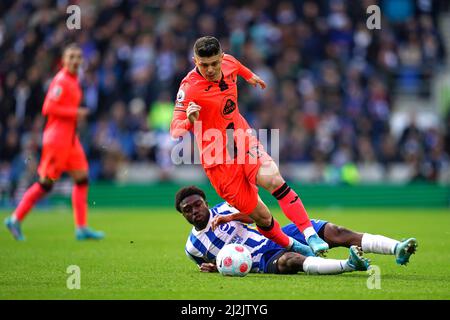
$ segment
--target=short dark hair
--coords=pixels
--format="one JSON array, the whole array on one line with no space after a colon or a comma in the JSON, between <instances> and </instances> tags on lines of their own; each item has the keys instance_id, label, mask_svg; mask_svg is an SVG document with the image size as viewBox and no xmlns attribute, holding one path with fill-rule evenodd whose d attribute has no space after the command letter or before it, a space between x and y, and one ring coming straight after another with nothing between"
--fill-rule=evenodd
<instances>
[{"instance_id":1,"label":"short dark hair","mask_svg":"<svg viewBox=\"0 0 450 320\"><path fill-rule=\"evenodd\" d=\"M194 51L197 56L202 57L209 57L214 56L222 52L221 46L219 42L215 37L209 36L205 36L196 40L195 44L194 45Z\"/></svg>"},{"instance_id":2,"label":"short dark hair","mask_svg":"<svg viewBox=\"0 0 450 320\"><path fill-rule=\"evenodd\" d=\"M64 54L67 50L72 49L81 50L81 48L77 43L73 42L69 43L63 47L63 49L62 53Z\"/></svg>"},{"instance_id":3,"label":"short dark hair","mask_svg":"<svg viewBox=\"0 0 450 320\"><path fill-rule=\"evenodd\" d=\"M201 196L206 202L206 196L204 192L199 188L195 186L189 186L181 189L176 193L175 200L175 207L177 211L181 213L180 203L187 197L193 195L197 195Z\"/></svg>"}]
</instances>

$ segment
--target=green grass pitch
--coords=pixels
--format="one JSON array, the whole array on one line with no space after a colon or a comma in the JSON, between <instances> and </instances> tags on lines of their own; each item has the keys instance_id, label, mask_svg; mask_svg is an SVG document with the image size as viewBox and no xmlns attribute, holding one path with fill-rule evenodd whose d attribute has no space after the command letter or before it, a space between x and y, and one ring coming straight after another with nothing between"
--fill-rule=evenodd
<instances>
[{"instance_id":1,"label":"green grass pitch","mask_svg":"<svg viewBox=\"0 0 450 320\"><path fill-rule=\"evenodd\" d=\"M399 239L411 236L418 238L419 248L408 266L397 266L393 256L366 254L381 271L381 289L367 289L369 273L363 272L331 276L281 275L251 274L243 278L224 277L218 274L201 274L197 268L184 254L184 245L191 226L176 212L169 209L90 209L90 224L106 232L107 238L100 242L75 242L71 212L67 209L57 209L47 212L37 210L30 214L23 227L27 241L22 243L15 242L2 224L0 231L0 299L224 299L450 299L450 212L445 209L350 209L309 209L310 216L327 220L354 230L380 234ZM81 289L69 290L65 284L69 275L66 270L69 265L78 265L81 271ZM328 257L337 258L346 258L348 249L338 248L329 252ZM288 222L279 210L274 210L274 214L283 225ZM1 222L7 215L3 210L0 214Z\"/></svg>"}]
</instances>

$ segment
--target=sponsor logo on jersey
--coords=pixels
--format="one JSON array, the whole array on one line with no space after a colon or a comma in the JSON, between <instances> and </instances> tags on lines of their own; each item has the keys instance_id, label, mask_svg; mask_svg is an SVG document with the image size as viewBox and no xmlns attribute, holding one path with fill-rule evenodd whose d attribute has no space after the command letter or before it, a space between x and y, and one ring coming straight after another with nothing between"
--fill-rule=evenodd
<instances>
[{"instance_id":1,"label":"sponsor logo on jersey","mask_svg":"<svg viewBox=\"0 0 450 320\"><path fill-rule=\"evenodd\" d=\"M237 235L235 235L231 240L229 243L233 243L240 244L243 242L243 238Z\"/></svg>"},{"instance_id":2,"label":"sponsor logo on jersey","mask_svg":"<svg viewBox=\"0 0 450 320\"><path fill-rule=\"evenodd\" d=\"M236 105L235 100L233 96L228 96L224 98L224 103L222 111L222 117L228 120L231 120L232 118L232 114L236 109Z\"/></svg>"}]
</instances>

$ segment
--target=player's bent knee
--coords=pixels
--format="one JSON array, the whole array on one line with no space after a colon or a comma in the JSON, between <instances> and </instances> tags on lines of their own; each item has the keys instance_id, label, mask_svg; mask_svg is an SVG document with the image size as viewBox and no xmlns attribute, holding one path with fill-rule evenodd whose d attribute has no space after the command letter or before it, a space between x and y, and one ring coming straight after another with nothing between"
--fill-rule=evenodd
<instances>
[{"instance_id":1,"label":"player's bent knee","mask_svg":"<svg viewBox=\"0 0 450 320\"><path fill-rule=\"evenodd\" d=\"M280 274L293 274L298 273L298 272L303 270L302 265L303 267L304 258L303 256L297 253L291 252L286 252L279 258L277 263L278 265L278 270Z\"/></svg>"},{"instance_id":2,"label":"player's bent knee","mask_svg":"<svg viewBox=\"0 0 450 320\"><path fill-rule=\"evenodd\" d=\"M344 227L335 225L334 224L336 236L339 237L343 237L348 235L352 233L351 231Z\"/></svg>"},{"instance_id":3,"label":"player's bent knee","mask_svg":"<svg viewBox=\"0 0 450 320\"><path fill-rule=\"evenodd\" d=\"M281 175L275 163L272 161L267 163L261 167L257 177L258 186L259 185L270 192L272 192L283 184L284 180Z\"/></svg>"},{"instance_id":4,"label":"player's bent knee","mask_svg":"<svg viewBox=\"0 0 450 320\"><path fill-rule=\"evenodd\" d=\"M271 182L270 189L275 191L275 190L281 186L285 183L284 179L282 178L279 172L277 174L272 177Z\"/></svg>"},{"instance_id":5,"label":"player's bent knee","mask_svg":"<svg viewBox=\"0 0 450 320\"><path fill-rule=\"evenodd\" d=\"M348 246L352 244L351 238L353 237L354 233L346 228L331 223L327 223L326 228L324 234L325 241L329 243L331 247L342 246Z\"/></svg>"},{"instance_id":6,"label":"player's bent knee","mask_svg":"<svg viewBox=\"0 0 450 320\"><path fill-rule=\"evenodd\" d=\"M75 184L80 186L84 185L88 185L89 184L89 180L88 177L83 177L81 178L80 178L76 180L75 179Z\"/></svg>"},{"instance_id":7,"label":"player's bent knee","mask_svg":"<svg viewBox=\"0 0 450 320\"><path fill-rule=\"evenodd\" d=\"M330 232L334 234L332 235L339 236L341 233L342 235L343 230L342 230L343 228L337 225L330 223L327 224L327 225Z\"/></svg>"},{"instance_id":8,"label":"player's bent knee","mask_svg":"<svg viewBox=\"0 0 450 320\"><path fill-rule=\"evenodd\" d=\"M38 182L41 187L44 191L48 193L49 192L53 189L54 182L50 179L43 179Z\"/></svg>"}]
</instances>

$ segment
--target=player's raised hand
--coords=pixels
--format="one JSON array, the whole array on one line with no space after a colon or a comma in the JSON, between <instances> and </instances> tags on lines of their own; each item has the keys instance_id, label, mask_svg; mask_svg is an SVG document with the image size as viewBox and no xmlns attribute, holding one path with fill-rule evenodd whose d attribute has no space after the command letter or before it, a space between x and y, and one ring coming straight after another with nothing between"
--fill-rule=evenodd
<instances>
[{"instance_id":1,"label":"player's raised hand","mask_svg":"<svg viewBox=\"0 0 450 320\"><path fill-rule=\"evenodd\" d=\"M258 85L263 89L267 88L266 87L266 84L260 77L255 74L254 73L253 77L248 80L248 84L249 83L255 87Z\"/></svg>"},{"instance_id":2,"label":"player's raised hand","mask_svg":"<svg viewBox=\"0 0 450 320\"><path fill-rule=\"evenodd\" d=\"M212 263L202 263L200 267L199 267L201 272L217 272L218 270L216 265Z\"/></svg>"},{"instance_id":3,"label":"player's raised hand","mask_svg":"<svg viewBox=\"0 0 450 320\"><path fill-rule=\"evenodd\" d=\"M186 111L187 116L190 122L193 123L199 118L199 111L201 110L201 106L200 106L193 102L190 102Z\"/></svg>"},{"instance_id":4,"label":"player's raised hand","mask_svg":"<svg viewBox=\"0 0 450 320\"><path fill-rule=\"evenodd\" d=\"M222 224L228 223L228 222L232 221L231 216L232 215L218 215L213 218L211 223L211 227L213 231L219 226Z\"/></svg>"}]
</instances>

